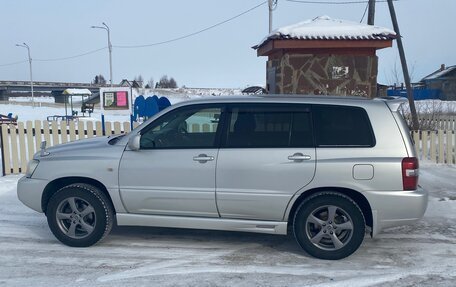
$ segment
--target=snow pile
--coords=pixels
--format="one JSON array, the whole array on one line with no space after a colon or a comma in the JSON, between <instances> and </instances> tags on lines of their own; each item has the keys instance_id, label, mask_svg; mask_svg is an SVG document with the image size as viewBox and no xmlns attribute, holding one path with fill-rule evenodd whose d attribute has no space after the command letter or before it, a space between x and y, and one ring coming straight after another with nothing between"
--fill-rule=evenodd
<instances>
[{"instance_id":1,"label":"snow pile","mask_svg":"<svg viewBox=\"0 0 456 287\"><path fill-rule=\"evenodd\" d=\"M48 96L40 96L38 97L34 97L34 102L39 105L39 103L54 103L55 101L54 97ZM10 97L9 100L10 103L17 102L31 102L31 97Z\"/></svg>"},{"instance_id":2,"label":"snow pile","mask_svg":"<svg viewBox=\"0 0 456 287\"><path fill-rule=\"evenodd\" d=\"M396 37L396 33L390 29L377 26L368 25L360 23L345 20L333 19L328 16L322 16L309 20L308 20L280 28L275 30L260 42L255 48L262 46L266 41L274 39L292 39L315 40L384 40L393 39Z\"/></svg>"}]
</instances>

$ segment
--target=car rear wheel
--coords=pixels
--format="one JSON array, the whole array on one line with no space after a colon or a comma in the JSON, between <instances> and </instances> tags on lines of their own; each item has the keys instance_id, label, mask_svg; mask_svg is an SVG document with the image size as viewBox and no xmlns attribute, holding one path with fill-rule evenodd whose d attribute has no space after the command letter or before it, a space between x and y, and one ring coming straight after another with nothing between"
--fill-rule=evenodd
<instances>
[{"instance_id":1,"label":"car rear wheel","mask_svg":"<svg viewBox=\"0 0 456 287\"><path fill-rule=\"evenodd\" d=\"M295 237L298 243L306 252L315 257L323 259L334 260L345 258L357 250L364 238L365 232L365 220L362 212L356 203L348 197L340 193L334 192L322 192L313 195L303 201L299 206L295 214L293 222L293 228Z\"/></svg>"},{"instance_id":2,"label":"car rear wheel","mask_svg":"<svg viewBox=\"0 0 456 287\"><path fill-rule=\"evenodd\" d=\"M91 185L85 184L72 184L62 188L55 193L49 201L46 213L49 227L57 239L68 246L79 247L86 247L95 244L104 238L111 230L113 223L114 213L112 205L106 196L97 188Z\"/></svg>"}]
</instances>

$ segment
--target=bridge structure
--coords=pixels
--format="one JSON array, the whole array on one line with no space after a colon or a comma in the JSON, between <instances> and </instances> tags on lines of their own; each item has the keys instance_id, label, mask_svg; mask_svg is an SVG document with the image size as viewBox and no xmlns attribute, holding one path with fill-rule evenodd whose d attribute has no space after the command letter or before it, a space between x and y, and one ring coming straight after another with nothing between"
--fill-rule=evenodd
<instances>
[{"instance_id":1,"label":"bridge structure","mask_svg":"<svg viewBox=\"0 0 456 287\"><path fill-rule=\"evenodd\" d=\"M66 98L62 93L66 89L70 88L79 89L89 89L93 93L98 93L100 88L107 86L102 84L82 83L58 82L50 82L34 81L33 86L34 92L43 93L43 92L50 93L55 99L55 103L64 103ZM25 94L31 94L31 88L30 81L0 81L0 101L5 101L9 100L9 97L22 96Z\"/></svg>"}]
</instances>

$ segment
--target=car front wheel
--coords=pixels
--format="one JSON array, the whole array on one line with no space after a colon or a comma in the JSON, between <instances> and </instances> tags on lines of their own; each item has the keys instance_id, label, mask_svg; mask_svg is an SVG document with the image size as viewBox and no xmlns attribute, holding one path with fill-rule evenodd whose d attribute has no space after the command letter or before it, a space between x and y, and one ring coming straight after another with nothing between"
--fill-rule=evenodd
<instances>
[{"instance_id":1,"label":"car front wheel","mask_svg":"<svg viewBox=\"0 0 456 287\"><path fill-rule=\"evenodd\" d=\"M113 223L114 214L112 206L106 195L102 193L99 189L91 185L82 184L73 184L63 187L54 194L49 201L46 214L49 227L57 239L68 246L79 247L87 247L95 244L104 238L111 230Z\"/></svg>"}]
</instances>

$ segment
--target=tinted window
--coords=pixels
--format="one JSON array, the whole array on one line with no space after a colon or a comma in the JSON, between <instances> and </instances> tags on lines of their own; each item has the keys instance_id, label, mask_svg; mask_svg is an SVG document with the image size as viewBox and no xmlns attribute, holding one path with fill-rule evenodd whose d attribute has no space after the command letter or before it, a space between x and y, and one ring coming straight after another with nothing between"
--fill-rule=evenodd
<instances>
[{"instance_id":1,"label":"tinted window","mask_svg":"<svg viewBox=\"0 0 456 287\"><path fill-rule=\"evenodd\" d=\"M356 107L338 106L319 106L317 105L312 108L313 117L315 125L316 141L318 146L353 146L370 147L375 145L375 140L367 113L364 109Z\"/></svg>"},{"instance_id":2,"label":"tinted window","mask_svg":"<svg viewBox=\"0 0 456 287\"><path fill-rule=\"evenodd\" d=\"M161 149L184 148L210 148L215 147L216 135L218 124L221 114L221 108L183 108L170 112L164 115L149 125L141 134L140 149Z\"/></svg>"},{"instance_id":3,"label":"tinted window","mask_svg":"<svg viewBox=\"0 0 456 287\"><path fill-rule=\"evenodd\" d=\"M226 147L309 147L313 146L313 142L311 124L309 109L304 106L301 108L282 106L284 105L269 105L255 106L246 105L230 109L229 116L228 127L226 137Z\"/></svg>"}]
</instances>

